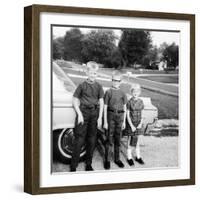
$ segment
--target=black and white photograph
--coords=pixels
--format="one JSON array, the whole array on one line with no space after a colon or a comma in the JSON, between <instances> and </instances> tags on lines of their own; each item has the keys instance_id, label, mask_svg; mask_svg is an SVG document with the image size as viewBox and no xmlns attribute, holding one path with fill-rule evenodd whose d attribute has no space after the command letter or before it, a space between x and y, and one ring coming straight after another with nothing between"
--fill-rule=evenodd
<instances>
[{"instance_id":1,"label":"black and white photograph","mask_svg":"<svg viewBox=\"0 0 200 200\"><path fill-rule=\"evenodd\" d=\"M106 172L104 173L114 172L169 169L180 168L180 144L179 121L179 102L180 30L165 30L111 27L77 26L72 26L65 24L51 24L51 78L52 82L51 89L51 173L56 174L68 173L75 174Z\"/></svg>"},{"instance_id":2,"label":"black and white photograph","mask_svg":"<svg viewBox=\"0 0 200 200\"><path fill-rule=\"evenodd\" d=\"M89 191L170 186L195 184L195 171L194 98L195 92L194 76L194 15L121 10L90 8L80 8L32 5L26 9L25 26L25 35L28 39L25 45L25 72L28 85L25 86L26 105L25 130L30 134L25 134L25 168L26 191L34 194L47 193Z\"/></svg>"}]
</instances>

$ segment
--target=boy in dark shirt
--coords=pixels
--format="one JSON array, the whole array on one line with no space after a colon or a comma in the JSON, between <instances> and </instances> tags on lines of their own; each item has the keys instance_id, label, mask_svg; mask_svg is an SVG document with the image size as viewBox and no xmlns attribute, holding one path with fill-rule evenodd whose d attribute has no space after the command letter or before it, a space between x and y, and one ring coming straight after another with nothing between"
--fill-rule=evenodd
<instances>
[{"instance_id":1,"label":"boy in dark shirt","mask_svg":"<svg viewBox=\"0 0 200 200\"><path fill-rule=\"evenodd\" d=\"M75 141L73 150L72 154L72 158L70 167L70 171L75 171L78 165L81 149L84 143L86 144L86 164L85 171L93 171L92 164L92 159L95 146L96 142L97 130L97 125L100 129L102 125L103 103L103 98L104 94L102 86L96 81L98 67L97 63L91 61L87 63L87 76L88 76L87 80L80 84L77 88L73 96L73 105L77 114L74 131L75 137Z\"/></svg>"},{"instance_id":2,"label":"boy in dark shirt","mask_svg":"<svg viewBox=\"0 0 200 200\"><path fill-rule=\"evenodd\" d=\"M112 87L108 90L106 92L104 98L104 129L109 131L106 131L106 140L105 155L104 168L106 169L110 169L110 164L111 150L113 142L114 142L114 161L117 166L123 169L124 165L120 159L120 144L122 128L123 130L125 127L126 111L126 107L127 99L126 95L120 88L121 79L121 75L119 71L114 71L112 77Z\"/></svg>"}]
</instances>

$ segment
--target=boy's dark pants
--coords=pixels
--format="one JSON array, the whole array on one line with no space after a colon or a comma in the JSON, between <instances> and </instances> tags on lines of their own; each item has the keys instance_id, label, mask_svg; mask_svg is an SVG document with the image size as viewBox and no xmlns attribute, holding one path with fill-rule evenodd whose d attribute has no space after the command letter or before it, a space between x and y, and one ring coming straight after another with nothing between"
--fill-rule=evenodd
<instances>
[{"instance_id":1,"label":"boy's dark pants","mask_svg":"<svg viewBox=\"0 0 200 200\"><path fill-rule=\"evenodd\" d=\"M75 137L73 150L72 155L71 165L71 169L76 169L77 165L78 166L82 145L86 144L86 165L90 165L92 164L92 160L94 149L95 149L97 132L97 122L99 111L100 110L95 107L92 108L80 107L84 120L84 124L77 124L78 119L78 115L76 118L74 133Z\"/></svg>"},{"instance_id":2,"label":"boy's dark pants","mask_svg":"<svg viewBox=\"0 0 200 200\"><path fill-rule=\"evenodd\" d=\"M111 156L113 143L114 143L114 159L115 161L119 161L120 159L120 144L122 129L122 125L124 118L124 113L119 113L109 112L108 110L108 131L106 131L106 138L105 155L105 161L109 161L111 160Z\"/></svg>"}]
</instances>

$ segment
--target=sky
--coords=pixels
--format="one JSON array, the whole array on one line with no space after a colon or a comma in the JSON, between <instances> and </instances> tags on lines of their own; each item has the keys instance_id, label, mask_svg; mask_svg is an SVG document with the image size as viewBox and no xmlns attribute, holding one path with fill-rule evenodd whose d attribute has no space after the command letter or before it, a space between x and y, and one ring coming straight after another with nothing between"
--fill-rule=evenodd
<instances>
[{"instance_id":1,"label":"sky","mask_svg":"<svg viewBox=\"0 0 200 200\"><path fill-rule=\"evenodd\" d=\"M152 39L153 45L157 45L158 47L164 42L168 43L166 44L176 43L178 46L180 42L179 39L179 34L181 34L177 32L173 32L157 31L150 31ZM53 35L55 38L60 37L65 35L65 32L69 30L71 28L69 27L53 27ZM85 33L91 30L90 28L80 28L80 30L84 33ZM116 35L120 36L121 32L120 30L114 30L114 31Z\"/></svg>"}]
</instances>

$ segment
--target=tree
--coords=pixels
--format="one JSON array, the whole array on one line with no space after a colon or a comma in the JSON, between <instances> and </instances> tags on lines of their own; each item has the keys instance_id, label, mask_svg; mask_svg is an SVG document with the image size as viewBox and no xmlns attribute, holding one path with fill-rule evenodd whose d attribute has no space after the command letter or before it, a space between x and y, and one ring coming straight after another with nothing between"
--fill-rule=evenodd
<instances>
[{"instance_id":1,"label":"tree","mask_svg":"<svg viewBox=\"0 0 200 200\"><path fill-rule=\"evenodd\" d=\"M53 59L62 59L64 56L64 46L63 41L64 43L64 38L62 37L58 37L60 38L53 39Z\"/></svg>"},{"instance_id":2,"label":"tree","mask_svg":"<svg viewBox=\"0 0 200 200\"><path fill-rule=\"evenodd\" d=\"M119 43L119 48L121 52L123 63L123 65L124 67L134 65L137 63L141 63L141 61L147 53L149 49L151 46L151 42L152 42L150 34L148 31L140 30L132 30L126 29L128 30L123 30Z\"/></svg>"},{"instance_id":3,"label":"tree","mask_svg":"<svg viewBox=\"0 0 200 200\"><path fill-rule=\"evenodd\" d=\"M159 52L163 53L163 51L170 45L168 43L164 42L161 44L160 43Z\"/></svg>"},{"instance_id":4,"label":"tree","mask_svg":"<svg viewBox=\"0 0 200 200\"><path fill-rule=\"evenodd\" d=\"M64 37L64 59L67 60L71 60L79 62L81 62L82 58L82 53L81 55L82 49L82 41L84 36L81 32L80 29L76 28L73 28L66 32L66 33Z\"/></svg>"},{"instance_id":5,"label":"tree","mask_svg":"<svg viewBox=\"0 0 200 200\"><path fill-rule=\"evenodd\" d=\"M150 63L156 62L159 58L159 52L157 46L152 46L149 50L147 54L143 57L142 62L143 66L146 67L150 66L152 64Z\"/></svg>"},{"instance_id":6,"label":"tree","mask_svg":"<svg viewBox=\"0 0 200 200\"><path fill-rule=\"evenodd\" d=\"M173 68L177 68L175 67L178 66L179 62L178 64L179 51L179 47L174 43L170 44L172 45L167 45L163 51L163 57L166 61L167 59L167 65Z\"/></svg>"},{"instance_id":7,"label":"tree","mask_svg":"<svg viewBox=\"0 0 200 200\"><path fill-rule=\"evenodd\" d=\"M120 49L116 47L115 50L113 50L110 56L110 57L107 58L105 62L105 67L112 68L121 69L122 65L122 56L120 51L118 50Z\"/></svg>"},{"instance_id":8,"label":"tree","mask_svg":"<svg viewBox=\"0 0 200 200\"><path fill-rule=\"evenodd\" d=\"M109 30L101 29L97 30L93 30L88 33L84 36L82 50L82 54L84 62L86 62L90 60L97 61L95 62L100 63L105 64L108 59L116 48L115 42L116 38L116 37L113 31Z\"/></svg>"}]
</instances>

